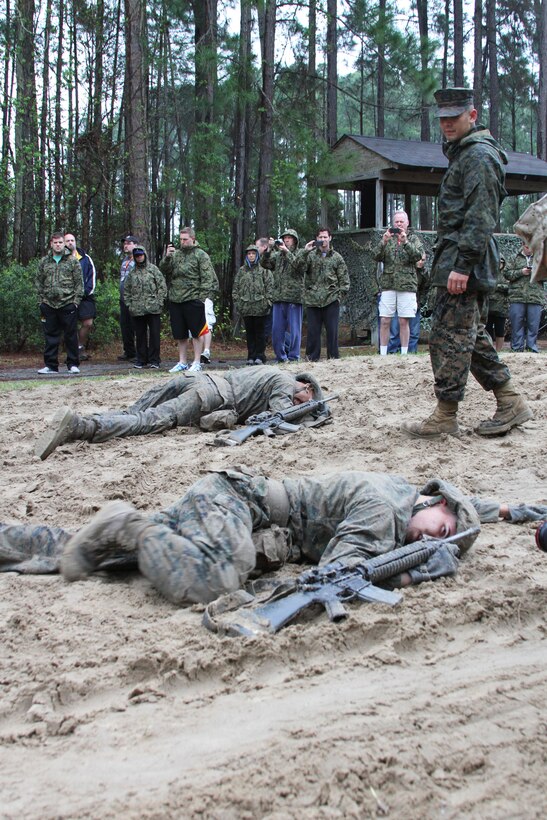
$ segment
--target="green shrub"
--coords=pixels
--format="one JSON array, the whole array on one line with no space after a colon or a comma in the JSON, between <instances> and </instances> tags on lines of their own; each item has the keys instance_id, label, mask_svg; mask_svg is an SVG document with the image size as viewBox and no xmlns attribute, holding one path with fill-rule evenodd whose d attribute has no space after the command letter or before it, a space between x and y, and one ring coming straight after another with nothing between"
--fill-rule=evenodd
<instances>
[{"instance_id":1,"label":"green shrub","mask_svg":"<svg viewBox=\"0 0 547 820\"><path fill-rule=\"evenodd\" d=\"M110 344L120 338L119 315L119 286L118 281L106 280L103 282L97 282L95 293L97 312L91 337L91 341L94 346L102 347Z\"/></svg>"},{"instance_id":2,"label":"green shrub","mask_svg":"<svg viewBox=\"0 0 547 820\"><path fill-rule=\"evenodd\" d=\"M14 261L0 272L0 349L4 352L19 352L25 349L30 349L43 346L43 333L41 325L37 295L34 283L38 261L31 262L27 268Z\"/></svg>"}]
</instances>

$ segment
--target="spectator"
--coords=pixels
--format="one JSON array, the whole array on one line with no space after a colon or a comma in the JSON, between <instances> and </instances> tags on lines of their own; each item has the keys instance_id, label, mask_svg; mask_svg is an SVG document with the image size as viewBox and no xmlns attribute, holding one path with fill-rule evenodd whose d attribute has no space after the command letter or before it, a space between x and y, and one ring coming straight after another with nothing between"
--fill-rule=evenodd
<instances>
[{"instance_id":1,"label":"spectator","mask_svg":"<svg viewBox=\"0 0 547 820\"><path fill-rule=\"evenodd\" d=\"M78 307L78 318L81 324L78 335L79 361L87 361L90 357L86 351L96 312L94 292L96 284L96 270L92 259L83 249L77 247L75 236L67 232L64 236L65 245L81 266L84 289L84 295Z\"/></svg>"},{"instance_id":2,"label":"spectator","mask_svg":"<svg viewBox=\"0 0 547 820\"><path fill-rule=\"evenodd\" d=\"M493 341L497 352L502 351L505 339L505 326L508 313L508 285L504 277L504 272L505 260L500 256L500 263L497 275L496 289L489 294L488 305L488 314L486 324L486 330Z\"/></svg>"},{"instance_id":3,"label":"spectator","mask_svg":"<svg viewBox=\"0 0 547 820\"><path fill-rule=\"evenodd\" d=\"M166 296L167 289L164 277L158 268L147 260L145 249L137 244L133 249L133 256L136 264L130 271L125 281L125 301L133 320L136 336L137 359L134 366L138 370L148 365L151 369L159 369L160 363L160 341L161 313Z\"/></svg>"},{"instance_id":4,"label":"spectator","mask_svg":"<svg viewBox=\"0 0 547 820\"><path fill-rule=\"evenodd\" d=\"M509 283L509 315L511 326L511 349L516 352L522 352L526 349L530 352L538 353L537 339L542 311L545 304L545 292L542 284L530 281L532 270L533 255L527 245L523 244L521 250L510 260L504 271L505 278Z\"/></svg>"},{"instance_id":5,"label":"spectator","mask_svg":"<svg viewBox=\"0 0 547 820\"><path fill-rule=\"evenodd\" d=\"M172 243L167 246L166 254L160 264L160 268L167 281L170 319L173 336L178 345L179 361L169 372L179 372L187 370L198 371L202 369L200 358L203 348L203 337L208 331L205 312L205 299L211 298L218 287L218 280L209 256L196 242L194 229L184 226L180 231L180 249L176 250ZM187 362L189 335L190 333L194 356L194 361L190 367Z\"/></svg>"},{"instance_id":6,"label":"spectator","mask_svg":"<svg viewBox=\"0 0 547 820\"><path fill-rule=\"evenodd\" d=\"M246 333L248 356L247 365L263 365L266 360L265 349L266 345L265 332L265 322L272 303L273 285L272 273L261 266L259 251L257 245L249 245L246 250L245 260L235 277L232 294L235 307L243 319Z\"/></svg>"},{"instance_id":7,"label":"spectator","mask_svg":"<svg viewBox=\"0 0 547 820\"><path fill-rule=\"evenodd\" d=\"M387 229L374 253L375 261L383 263L383 272L381 278L381 295L379 307L380 321L380 355L387 355L391 320L394 315L398 313L401 348L402 355L408 354L410 333L409 320L415 318L418 309L416 292L418 287L416 266L424 254L424 248L419 238L414 234L409 232L409 220L405 211L396 211L393 220L393 226Z\"/></svg>"},{"instance_id":8,"label":"spectator","mask_svg":"<svg viewBox=\"0 0 547 820\"><path fill-rule=\"evenodd\" d=\"M327 350L327 358L339 359L338 337L340 304L341 300L349 290L350 286L349 274L343 257L331 248L331 233L328 228L320 227L317 232L316 238L305 245L304 252L300 257L300 263L303 267L305 279L304 286L304 296L307 314L307 331L306 356L309 361L318 361L321 354L321 332L323 324L326 330Z\"/></svg>"},{"instance_id":9,"label":"spectator","mask_svg":"<svg viewBox=\"0 0 547 820\"><path fill-rule=\"evenodd\" d=\"M216 323L216 316L214 310L213 300L209 298L205 298L205 313L208 330L203 336L203 352L201 353L200 360L202 364L210 364L211 360L211 349L213 330Z\"/></svg>"},{"instance_id":10,"label":"spectator","mask_svg":"<svg viewBox=\"0 0 547 820\"><path fill-rule=\"evenodd\" d=\"M272 345L278 362L298 361L300 356L303 308L304 270L298 264L297 250L299 241L297 232L288 228L274 244L275 249L269 246L265 252L261 254L261 263L263 267L273 271L274 288L273 292L272 337Z\"/></svg>"},{"instance_id":11,"label":"spectator","mask_svg":"<svg viewBox=\"0 0 547 820\"><path fill-rule=\"evenodd\" d=\"M66 364L69 372L75 374L80 373L79 366L77 322L78 307L84 293L81 266L65 246L63 233L56 232L51 235L50 249L47 255L40 260L36 279L36 283L45 338L44 362L45 366L37 372L42 375L57 373L59 365L58 354L60 339L63 333L66 355Z\"/></svg>"},{"instance_id":12,"label":"spectator","mask_svg":"<svg viewBox=\"0 0 547 820\"><path fill-rule=\"evenodd\" d=\"M417 295L417 309L415 318L409 319L409 340L408 353L417 353L420 338L421 322L421 312L426 304L429 287L429 283L428 274L425 268L426 256L425 251L420 259L416 264L416 271L418 284ZM398 314L396 313L391 321L390 328L390 333L387 354L399 353L401 349Z\"/></svg>"},{"instance_id":13,"label":"spectator","mask_svg":"<svg viewBox=\"0 0 547 820\"><path fill-rule=\"evenodd\" d=\"M128 274L135 264L132 252L139 240L134 235L127 235L122 239L124 256L121 263L120 272L120 326L122 338L123 352L117 359L121 361L134 361L136 356L135 332L131 316L124 299L124 285Z\"/></svg>"}]
</instances>

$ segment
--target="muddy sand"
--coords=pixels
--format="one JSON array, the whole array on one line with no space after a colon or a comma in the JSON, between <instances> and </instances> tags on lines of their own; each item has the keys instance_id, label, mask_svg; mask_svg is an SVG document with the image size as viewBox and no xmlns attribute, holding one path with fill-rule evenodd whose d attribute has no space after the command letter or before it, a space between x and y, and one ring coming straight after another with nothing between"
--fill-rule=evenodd
<instances>
[{"instance_id":1,"label":"muddy sand","mask_svg":"<svg viewBox=\"0 0 547 820\"><path fill-rule=\"evenodd\" d=\"M539 818L545 815L547 784L547 626L547 556L534 548L534 525L486 525L456 578L407 590L400 606L352 605L349 619L334 625L323 616L270 637L238 639L215 636L201 625L201 608L178 609L167 602L138 574L104 575L69 585L58 576L0 575L0 619L2 624L0 814L1 818L297 818ZM472 433L473 426L492 412L493 400L472 381L461 411L464 437L425 442L407 439L397 427L404 416L423 417L434 404L429 357L362 357L309 365L326 390L340 392L332 426L272 440L262 438L235 450L205 446L212 436L189 429L101 444L73 443L61 447L44 463L33 456L34 441L61 403L87 412L127 405L154 381L154 377L62 381L0 393L0 454L2 485L0 520L79 526L108 499L124 499L150 512L172 502L208 468L247 462L275 477L361 468L398 473L418 484L438 474L472 493L528 502L546 500L547 380L544 354L504 354L535 413L536 420L500 439L484 440Z\"/></svg>"}]
</instances>

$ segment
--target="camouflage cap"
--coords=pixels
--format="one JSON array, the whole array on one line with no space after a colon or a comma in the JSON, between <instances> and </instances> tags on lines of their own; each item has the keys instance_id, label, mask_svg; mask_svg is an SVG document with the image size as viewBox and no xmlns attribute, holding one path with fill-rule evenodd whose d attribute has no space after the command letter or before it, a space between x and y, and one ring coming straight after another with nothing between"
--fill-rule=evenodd
<instances>
[{"instance_id":1,"label":"camouflage cap","mask_svg":"<svg viewBox=\"0 0 547 820\"><path fill-rule=\"evenodd\" d=\"M474 93L472 89L462 88L446 88L442 89L438 89L434 94L435 99L437 106L433 113L434 117L457 117L463 113L474 105L473 96Z\"/></svg>"},{"instance_id":2,"label":"camouflage cap","mask_svg":"<svg viewBox=\"0 0 547 820\"><path fill-rule=\"evenodd\" d=\"M458 488L448 482L436 478L428 481L420 491L422 495L430 496L441 495L446 499L447 505L455 514L457 519L456 532L462 532L470 528L480 527L480 518L475 508L468 497L463 494ZM457 543L462 553L466 552L472 545L476 539L476 535L468 536L462 541Z\"/></svg>"}]
</instances>

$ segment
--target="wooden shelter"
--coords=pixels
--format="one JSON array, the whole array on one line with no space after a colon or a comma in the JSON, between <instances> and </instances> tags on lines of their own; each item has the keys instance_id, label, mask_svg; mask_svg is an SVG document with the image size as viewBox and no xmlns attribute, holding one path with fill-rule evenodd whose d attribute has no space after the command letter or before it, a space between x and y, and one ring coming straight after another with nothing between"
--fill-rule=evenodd
<instances>
[{"instance_id":1,"label":"wooden shelter","mask_svg":"<svg viewBox=\"0 0 547 820\"><path fill-rule=\"evenodd\" d=\"M448 162L442 151L440 143L390 139L353 135L344 135L332 146L331 157L333 171L331 177L321 180L321 186L341 190L355 190L361 193L359 228L377 228L387 224L386 195L392 192L404 196L406 211L411 214L410 195L436 196ZM510 195L547 192L547 162L528 154L507 151L506 188Z\"/></svg>"}]
</instances>

